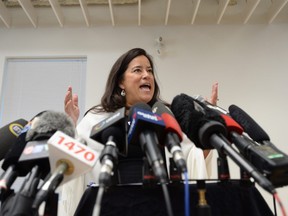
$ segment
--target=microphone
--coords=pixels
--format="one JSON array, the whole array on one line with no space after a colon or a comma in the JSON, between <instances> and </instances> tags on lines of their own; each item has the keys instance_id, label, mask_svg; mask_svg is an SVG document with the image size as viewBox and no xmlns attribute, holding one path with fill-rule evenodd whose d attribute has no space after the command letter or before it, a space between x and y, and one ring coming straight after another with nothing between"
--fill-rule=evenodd
<instances>
[{"instance_id":1,"label":"microphone","mask_svg":"<svg viewBox=\"0 0 288 216\"><path fill-rule=\"evenodd\" d=\"M152 109L153 113L157 114L157 115L161 116L164 122L166 131L166 135L165 144L172 155L175 163L178 169L179 170L183 173L187 172L187 167L180 144L181 140L182 142L183 136L182 131L171 110L161 102L157 102L153 105Z\"/></svg>"},{"instance_id":2,"label":"microphone","mask_svg":"<svg viewBox=\"0 0 288 216\"><path fill-rule=\"evenodd\" d=\"M221 117L226 115L227 111L220 107L213 105L204 99L202 96L198 95L193 97L194 100L201 106L203 110L202 111L208 119L217 121L226 126L226 131L230 131L235 129L232 123L231 125L230 122L226 122L226 119ZM222 152L218 151L217 165L218 175L218 179L223 180L225 180L230 179L230 175L229 166L226 154ZM188 100L192 100L190 99L188 95Z\"/></svg>"},{"instance_id":3,"label":"microphone","mask_svg":"<svg viewBox=\"0 0 288 216\"><path fill-rule=\"evenodd\" d=\"M258 172L256 168L251 164L241 155L232 148L228 140L226 139L227 133L225 126L221 123L217 121L208 119L204 114L203 110L202 108L202 112L196 111L195 106L196 100L184 94L182 94L175 97L172 102L171 107L172 111L179 123L184 133L189 134L198 137L192 137L193 139L199 141L198 145L206 147L207 143L209 147L213 147L219 151L225 153L237 164L251 175L258 183L261 186L270 193L276 192L273 186L262 174ZM192 127L187 127L192 124L186 121L193 121ZM191 133L194 129L197 132ZM216 114L214 112L212 115ZM194 106L190 105L193 104ZM201 106L200 104L197 105Z\"/></svg>"},{"instance_id":4,"label":"microphone","mask_svg":"<svg viewBox=\"0 0 288 216\"><path fill-rule=\"evenodd\" d=\"M31 129L27 131L26 139L27 143L18 161L19 173L20 176L23 176L30 172L31 168L37 165L41 167L41 179L45 178L50 171L49 154L49 150L47 142L50 137L57 131L61 131L69 136L74 137L75 131L74 123L70 117L66 113L54 111L46 111L32 121Z\"/></svg>"},{"instance_id":5,"label":"microphone","mask_svg":"<svg viewBox=\"0 0 288 216\"><path fill-rule=\"evenodd\" d=\"M216 105L214 105L209 102L204 98L200 95L197 95L193 97L194 99L200 103L204 104L207 107L214 110L219 112L223 114L228 114L228 112L224 109Z\"/></svg>"},{"instance_id":6,"label":"microphone","mask_svg":"<svg viewBox=\"0 0 288 216\"><path fill-rule=\"evenodd\" d=\"M238 142L239 149L243 152L247 159L266 175L268 179L272 182L275 187L279 187L284 186L288 184L288 156L282 151L277 148L274 144L270 142L270 138L264 130L246 113L241 109L235 105L230 105L229 109L231 116L245 128L245 132L249 135L249 137L245 136L240 137L234 134L235 143Z\"/></svg>"},{"instance_id":7,"label":"microphone","mask_svg":"<svg viewBox=\"0 0 288 216\"><path fill-rule=\"evenodd\" d=\"M209 119L212 119L218 121L226 126L227 131L229 132L234 131L232 132L237 132L238 134L242 134L244 130L243 129L234 119L230 117L229 112L222 108L216 105L214 105L205 100L202 96L198 95L192 98L195 100L205 109L206 115Z\"/></svg>"},{"instance_id":8,"label":"microphone","mask_svg":"<svg viewBox=\"0 0 288 216\"><path fill-rule=\"evenodd\" d=\"M9 166L7 170L1 175L0 185L1 193L7 190L8 190L15 180L17 176L18 175L16 170L15 169L15 165L11 165L13 166Z\"/></svg>"},{"instance_id":9,"label":"microphone","mask_svg":"<svg viewBox=\"0 0 288 216\"><path fill-rule=\"evenodd\" d=\"M106 144L100 155L101 169L99 176L99 182L100 186L106 187L111 185L111 176L115 173L113 172L114 168L114 165L118 163L118 153L117 155L118 148L117 150L118 143L121 143L123 139L123 130L122 130L118 127L114 126L110 126L110 127L105 129L102 134L101 137L101 143L102 143Z\"/></svg>"},{"instance_id":10,"label":"microphone","mask_svg":"<svg viewBox=\"0 0 288 216\"><path fill-rule=\"evenodd\" d=\"M225 124L226 128L228 132L228 137L229 141L234 141L234 144L238 147L233 137L233 135L238 134L242 134L243 132L243 128L227 114L223 114L219 113ZM225 179L225 177L230 179L230 175L228 169L228 162L225 154L223 154L219 153L218 164L218 170L221 171L217 173L222 173L222 175L221 177ZM249 179L247 173L246 175L246 171L241 168L240 169L240 173L241 179L246 180L248 180ZM227 172L224 171L226 170Z\"/></svg>"},{"instance_id":11,"label":"microphone","mask_svg":"<svg viewBox=\"0 0 288 216\"><path fill-rule=\"evenodd\" d=\"M42 180L50 171L50 166L48 158L48 150L47 141L53 134L58 129L70 134L74 135L74 125L72 121L66 114L53 111L46 111L38 114L34 117L31 123L31 127L25 127L21 134L18 137L15 143L6 155L2 167L6 171L9 167L9 172L1 182L0 188L5 190L9 188L12 184L17 176L26 176L36 164L41 168L39 173ZM66 125L70 125L70 127L66 127Z\"/></svg>"},{"instance_id":12,"label":"microphone","mask_svg":"<svg viewBox=\"0 0 288 216\"><path fill-rule=\"evenodd\" d=\"M37 209L43 201L45 201L50 193L55 191L58 186L91 170L96 163L96 161L99 157L98 153L93 150L89 147L81 143L77 140L59 130L47 141L49 149L49 157L51 172L46 178L43 183L36 195L32 207L33 209ZM71 120L72 125L68 126L75 126Z\"/></svg>"},{"instance_id":13,"label":"microphone","mask_svg":"<svg viewBox=\"0 0 288 216\"><path fill-rule=\"evenodd\" d=\"M108 128L112 126L115 127L123 134L122 139L117 140L116 144L117 146L117 153L123 156L127 156L128 150L128 145L126 133L127 129L127 126L125 114L125 106L114 113L112 114L107 118L103 120L94 126L93 127L90 134L90 138L103 144L107 141L103 141L102 133Z\"/></svg>"},{"instance_id":14,"label":"microphone","mask_svg":"<svg viewBox=\"0 0 288 216\"><path fill-rule=\"evenodd\" d=\"M4 126L0 129L0 135L1 139L0 144L1 142L0 155L0 160L2 160L5 156L11 147L12 143L15 143L17 139L17 138L21 133L21 132L24 127L28 122L26 120L22 119L18 119Z\"/></svg>"},{"instance_id":15,"label":"microphone","mask_svg":"<svg viewBox=\"0 0 288 216\"><path fill-rule=\"evenodd\" d=\"M17 163L27 143L26 137L27 133L27 131L31 129L31 124L35 123L37 120L45 111L42 111L33 117L29 122L29 124L26 124L26 125L21 132L21 134L17 137L16 141L8 151L6 155L5 156L4 161L2 165L2 169L6 170L10 165L15 164Z\"/></svg>"},{"instance_id":16,"label":"microphone","mask_svg":"<svg viewBox=\"0 0 288 216\"><path fill-rule=\"evenodd\" d=\"M245 131L254 141L259 142L266 140L270 141L270 139L267 133L257 124L255 120L254 120L245 112L240 108L235 105L230 105L228 109L230 113L230 114L235 121L243 127Z\"/></svg>"},{"instance_id":17,"label":"microphone","mask_svg":"<svg viewBox=\"0 0 288 216\"><path fill-rule=\"evenodd\" d=\"M288 181L288 157L282 152L278 149L270 142L264 140L270 140L268 134L246 113L241 109L235 105L231 105L229 108L229 113L223 109L219 109L207 102L204 102L202 97L201 102L207 111L213 112L213 111L218 113L224 121L229 133L229 137L232 141L237 147L244 157L248 160L265 176L272 182L275 187L287 185ZM243 134L245 128L245 131L252 139ZM265 146L255 142L261 142L262 141Z\"/></svg>"},{"instance_id":18,"label":"microphone","mask_svg":"<svg viewBox=\"0 0 288 216\"><path fill-rule=\"evenodd\" d=\"M19 176L24 176L28 173L30 173L28 180L24 182L23 187L16 195L14 199L23 198L32 201L28 204L30 205L26 204L27 209L31 209L33 199L31 200L35 196L40 178L44 178L50 171L50 166L48 158L48 149L47 140L56 132L54 131L60 130L72 135L74 135L74 124L70 117L64 113L61 113L53 111L47 111L43 112L32 120L31 124L31 128L26 132L25 137L20 135L21 139L20 146L23 150L22 154L18 151L10 151L12 152L21 154L11 154L10 162L13 162L12 166L13 165ZM17 209L15 206L15 211L20 212L25 211L23 206L17 205ZM14 145L15 148L19 147L19 145Z\"/></svg>"},{"instance_id":19,"label":"microphone","mask_svg":"<svg viewBox=\"0 0 288 216\"><path fill-rule=\"evenodd\" d=\"M105 145L105 146L100 155L101 169L99 177L99 184L102 186L110 186L112 182L111 181L111 177L114 173L114 167L118 162L118 154L123 156L127 156L128 150L127 134L126 132L127 126L125 112L125 107L123 107L105 119L94 126L93 127L90 134L90 138L91 138Z\"/></svg>"},{"instance_id":20,"label":"microphone","mask_svg":"<svg viewBox=\"0 0 288 216\"><path fill-rule=\"evenodd\" d=\"M161 153L159 147L159 143L163 143L164 141L165 125L163 119L159 116L151 112L151 108L147 104L143 103L138 103L133 106L130 109L129 115L128 119L129 119L131 123L130 128L128 132L128 145L136 145L140 143L141 148L145 153L147 157L150 166L151 166L155 176L156 176L161 183L168 183L167 173L164 166L164 161Z\"/></svg>"},{"instance_id":21,"label":"microphone","mask_svg":"<svg viewBox=\"0 0 288 216\"><path fill-rule=\"evenodd\" d=\"M94 206L93 212L97 215L99 215L101 210L101 204L104 190L112 184L112 177L114 173L115 166L114 165L118 163L118 154L119 152L117 146L121 147L125 156L127 155L126 128L125 112L125 108L121 108L120 112L118 111L103 121L93 127L90 138L95 139L99 142L105 145L101 153L100 158L101 167L99 177L99 189L97 195L96 202ZM125 140L125 142L122 141Z\"/></svg>"},{"instance_id":22,"label":"microphone","mask_svg":"<svg viewBox=\"0 0 288 216\"><path fill-rule=\"evenodd\" d=\"M195 99L187 95L182 93L174 98L171 105L171 109L182 130L187 136L191 140L192 140L197 147L203 149L214 149L215 147L210 144L209 140L200 140L202 139L209 138L208 134L211 134L215 132L220 133L226 136L227 132L223 124L219 123L219 121L222 122L221 118L218 117L217 121L211 121L207 118L205 110ZM205 125L207 125L207 130L202 129L200 132L200 128ZM207 133L200 136L200 133L205 133L203 132Z\"/></svg>"},{"instance_id":23,"label":"microphone","mask_svg":"<svg viewBox=\"0 0 288 216\"><path fill-rule=\"evenodd\" d=\"M243 134L243 128L235 121L230 117L228 112L224 109L218 106L212 104L207 101L201 96L197 95L199 96L192 97L205 109L206 115L209 119L215 120L225 125L225 127L227 131L227 137L230 141L231 139L230 134L233 133ZM218 153L219 157L217 158L218 178L222 180L230 179L230 175L227 158L226 154L222 154L224 153L218 151ZM241 169L241 173L242 175L242 171Z\"/></svg>"},{"instance_id":24,"label":"microphone","mask_svg":"<svg viewBox=\"0 0 288 216\"><path fill-rule=\"evenodd\" d=\"M54 111L52 110L47 110L49 111L40 112L43 113L32 121L31 129L27 132L26 138L28 141L33 140L41 140L44 138L48 138L48 139L57 131L61 131L66 134L72 137L75 135L75 128L73 124L72 125L73 121L66 113Z\"/></svg>"},{"instance_id":25,"label":"microphone","mask_svg":"<svg viewBox=\"0 0 288 216\"><path fill-rule=\"evenodd\" d=\"M21 132L16 139L15 143L12 146L8 151L4 158L3 164L2 165L2 169L6 172L3 172L0 178L0 185L1 195L3 194L2 193L8 190L15 180L18 175L18 170L16 166L21 153L27 142L25 140L27 131L29 128L29 126L25 126Z\"/></svg>"}]
</instances>

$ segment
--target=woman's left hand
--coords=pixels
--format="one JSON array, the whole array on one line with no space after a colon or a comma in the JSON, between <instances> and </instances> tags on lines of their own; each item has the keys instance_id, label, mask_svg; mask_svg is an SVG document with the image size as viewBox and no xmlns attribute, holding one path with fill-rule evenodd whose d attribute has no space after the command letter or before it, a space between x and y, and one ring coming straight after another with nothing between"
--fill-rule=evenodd
<instances>
[{"instance_id":1,"label":"woman's left hand","mask_svg":"<svg viewBox=\"0 0 288 216\"><path fill-rule=\"evenodd\" d=\"M215 82L212 86L212 91L211 93L210 100L206 100L210 103L214 105L217 105L218 97L218 82ZM210 152L210 150L203 150L204 158L206 158Z\"/></svg>"},{"instance_id":2,"label":"woman's left hand","mask_svg":"<svg viewBox=\"0 0 288 216\"><path fill-rule=\"evenodd\" d=\"M211 99L207 101L214 105L217 105L218 97L218 82L215 82L212 86L212 90L210 98Z\"/></svg>"}]
</instances>

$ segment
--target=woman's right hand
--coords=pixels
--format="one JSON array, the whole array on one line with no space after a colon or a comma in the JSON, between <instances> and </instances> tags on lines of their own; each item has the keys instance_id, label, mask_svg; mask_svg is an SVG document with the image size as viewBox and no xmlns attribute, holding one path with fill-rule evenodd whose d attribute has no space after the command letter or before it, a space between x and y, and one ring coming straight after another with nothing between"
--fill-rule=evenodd
<instances>
[{"instance_id":1,"label":"woman's right hand","mask_svg":"<svg viewBox=\"0 0 288 216\"><path fill-rule=\"evenodd\" d=\"M72 88L73 87L69 86L65 96L64 103L64 107L65 113L69 115L72 119L76 127L80 112L78 104L78 95L76 94L72 94Z\"/></svg>"}]
</instances>

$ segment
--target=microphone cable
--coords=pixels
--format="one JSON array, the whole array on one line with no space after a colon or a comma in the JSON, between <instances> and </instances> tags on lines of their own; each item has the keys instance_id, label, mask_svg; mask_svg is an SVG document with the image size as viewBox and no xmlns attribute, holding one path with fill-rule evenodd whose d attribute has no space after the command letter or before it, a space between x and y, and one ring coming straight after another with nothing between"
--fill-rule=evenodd
<instances>
[{"instance_id":1,"label":"microphone cable","mask_svg":"<svg viewBox=\"0 0 288 216\"><path fill-rule=\"evenodd\" d=\"M279 206L282 213L282 216L287 216L287 214L283 204L280 198L277 193L276 191L274 194L273 192L273 196L274 200L276 200ZM277 215L277 214L275 211L275 215ZM275 210L276 211L276 207ZM275 202L274 203L275 205Z\"/></svg>"},{"instance_id":2,"label":"microphone cable","mask_svg":"<svg viewBox=\"0 0 288 216\"><path fill-rule=\"evenodd\" d=\"M188 173L187 171L183 173L184 175L184 199L185 207L184 205L185 209L185 216L190 216L190 197L189 184L188 177Z\"/></svg>"}]
</instances>

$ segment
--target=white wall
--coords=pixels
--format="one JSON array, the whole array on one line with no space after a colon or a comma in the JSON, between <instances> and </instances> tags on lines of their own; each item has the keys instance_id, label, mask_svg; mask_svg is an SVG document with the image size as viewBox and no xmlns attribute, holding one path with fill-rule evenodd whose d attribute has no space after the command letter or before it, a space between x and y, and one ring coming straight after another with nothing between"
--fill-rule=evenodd
<instances>
[{"instance_id":1,"label":"white wall","mask_svg":"<svg viewBox=\"0 0 288 216\"><path fill-rule=\"evenodd\" d=\"M142 47L154 56L155 63L163 98L171 102L174 96L180 93L191 95L200 94L204 96L210 96L211 86L214 81L219 81L219 105L227 109L231 104L235 104L242 108L256 120L269 135L273 143L288 154L288 148L286 136L287 128L286 124L288 117L286 110L288 106L287 94L288 90L287 56L288 48L288 30L287 25L239 25L235 26L215 25L202 25L204 26L156 27L105 27L86 28L16 29L0 29L0 83L2 83L2 77L5 59L6 57L53 56L87 56L87 72L86 109L99 102L100 97L103 91L108 73L115 60L123 53L132 47ZM156 54L155 39L161 35L165 41L164 53L161 57ZM286 210L288 211L287 195L288 191L287 187L277 188ZM271 208L273 208L272 197L264 191L260 189ZM233 169L232 177L239 178L238 167L232 163L230 169ZM216 176L216 162L213 175ZM63 94L58 96L64 98Z\"/></svg>"}]
</instances>

